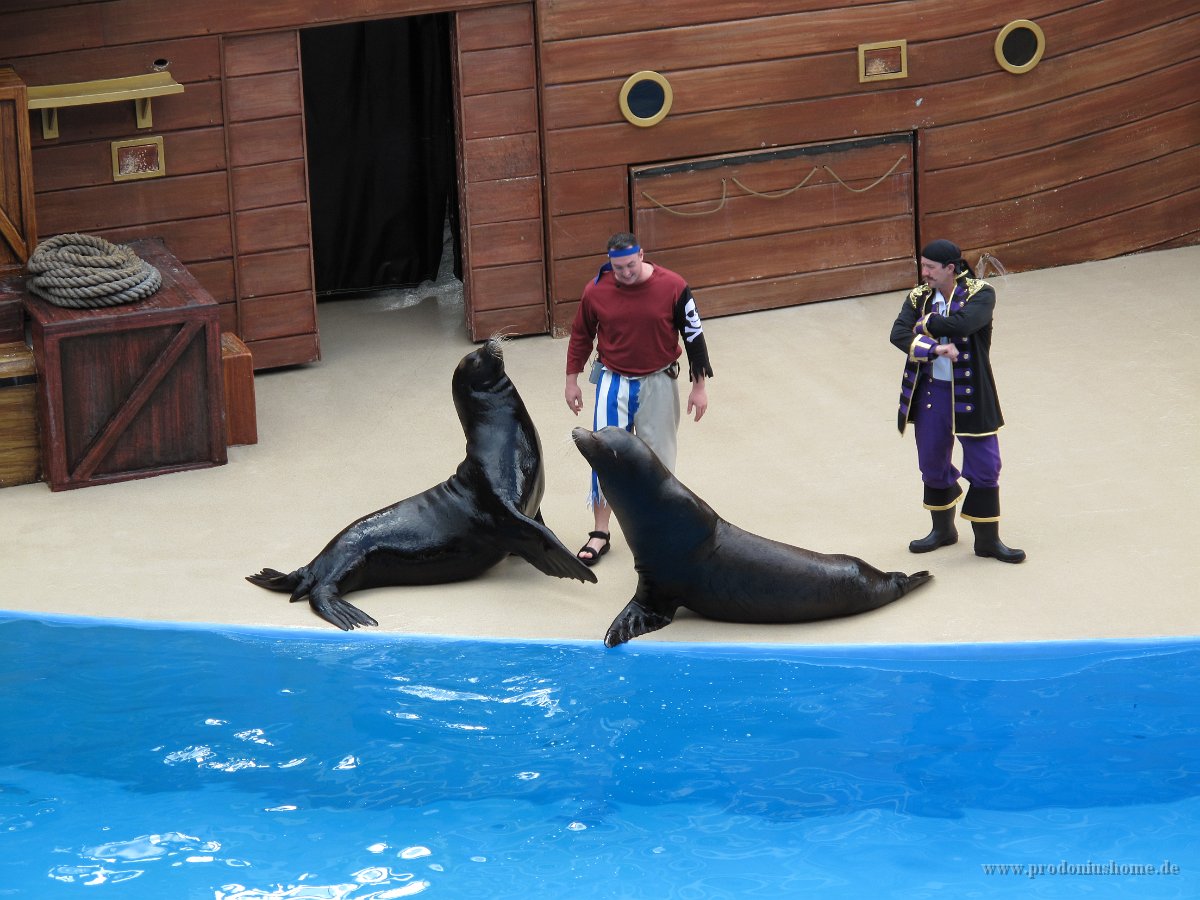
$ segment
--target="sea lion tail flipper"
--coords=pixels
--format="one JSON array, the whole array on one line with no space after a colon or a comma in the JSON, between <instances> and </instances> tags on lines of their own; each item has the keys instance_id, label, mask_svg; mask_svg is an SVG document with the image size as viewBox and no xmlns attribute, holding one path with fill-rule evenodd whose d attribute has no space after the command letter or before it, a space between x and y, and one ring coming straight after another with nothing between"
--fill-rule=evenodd
<instances>
[{"instance_id":1,"label":"sea lion tail flipper","mask_svg":"<svg viewBox=\"0 0 1200 900\"><path fill-rule=\"evenodd\" d=\"M246 580L255 585L271 590L281 592L292 592L300 585L303 569L286 574L270 568L263 568L258 574L246 576Z\"/></svg>"},{"instance_id":2,"label":"sea lion tail flipper","mask_svg":"<svg viewBox=\"0 0 1200 900\"><path fill-rule=\"evenodd\" d=\"M631 600L624 609L614 620L607 631L604 641L606 647L614 647L631 639L660 629L671 623L672 618L644 607L635 600Z\"/></svg>"},{"instance_id":3,"label":"sea lion tail flipper","mask_svg":"<svg viewBox=\"0 0 1200 900\"><path fill-rule=\"evenodd\" d=\"M313 589L309 595L310 606L320 617L344 631L349 631L359 626L377 626L378 622L373 618L342 598L334 585L322 585Z\"/></svg>"},{"instance_id":4,"label":"sea lion tail flipper","mask_svg":"<svg viewBox=\"0 0 1200 900\"><path fill-rule=\"evenodd\" d=\"M933 575L928 570L923 570L918 572L910 574L906 574L899 572L895 573L897 584L900 589L900 596L904 595L923 584L933 579Z\"/></svg>"}]
</instances>

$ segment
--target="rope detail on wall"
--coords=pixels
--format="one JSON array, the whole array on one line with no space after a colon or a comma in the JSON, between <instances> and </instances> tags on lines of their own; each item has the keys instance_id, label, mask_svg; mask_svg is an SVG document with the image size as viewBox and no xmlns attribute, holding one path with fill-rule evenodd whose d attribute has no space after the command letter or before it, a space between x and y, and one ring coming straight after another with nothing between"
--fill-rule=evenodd
<instances>
[{"instance_id":1,"label":"rope detail on wall","mask_svg":"<svg viewBox=\"0 0 1200 900\"><path fill-rule=\"evenodd\" d=\"M793 187L774 193L765 193L754 190L743 184L738 178L734 177L731 180L749 194L765 199L772 200L781 199L802 188L820 170L814 166L807 176L801 181Z\"/></svg>"},{"instance_id":2,"label":"rope detail on wall","mask_svg":"<svg viewBox=\"0 0 1200 900\"><path fill-rule=\"evenodd\" d=\"M728 184L725 178L721 178L722 192L722 196L717 206L713 209L695 212L685 212L672 209L664 205L643 191L641 195L650 202L667 212L677 216L690 217L710 215L720 211L726 204L728 193Z\"/></svg>"},{"instance_id":3,"label":"rope detail on wall","mask_svg":"<svg viewBox=\"0 0 1200 900\"><path fill-rule=\"evenodd\" d=\"M855 193L864 193L876 187L893 174L902 162L907 158L907 154L902 154L885 173L870 184L861 188L855 188L846 183L834 170L827 166L815 167L796 186L773 193L765 193L753 190L745 185L735 176L730 176L733 183L750 195L769 200L783 199L806 185L821 168L830 174L836 182L846 189ZM695 212L685 212L665 206L643 190L640 195L656 206L673 215L690 217L710 215L720 211L726 204L728 197L728 182L722 177L722 196L716 208Z\"/></svg>"},{"instance_id":4,"label":"rope detail on wall","mask_svg":"<svg viewBox=\"0 0 1200 900\"><path fill-rule=\"evenodd\" d=\"M161 287L161 272L139 257L127 246L115 245L104 239L93 235L72 233L55 236L39 244L27 261L26 267L30 275L26 285L32 293L57 306L77 308L89 308L111 306L146 299Z\"/></svg>"},{"instance_id":5,"label":"rope detail on wall","mask_svg":"<svg viewBox=\"0 0 1200 900\"><path fill-rule=\"evenodd\" d=\"M899 159L881 176L869 185L863 188L854 188L847 184L831 169L827 166L823 167L837 182L850 191L857 193L864 193L872 189L889 177L906 157L906 155L901 155Z\"/></svg>"}]
</instances>

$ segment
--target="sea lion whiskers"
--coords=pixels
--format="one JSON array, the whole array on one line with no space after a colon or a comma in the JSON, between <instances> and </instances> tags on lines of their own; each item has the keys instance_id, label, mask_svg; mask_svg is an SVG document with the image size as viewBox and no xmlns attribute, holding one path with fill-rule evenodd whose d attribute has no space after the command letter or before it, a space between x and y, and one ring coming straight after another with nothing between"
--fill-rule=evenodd
<instances>
[{"instance_id":1,"label":"sea lion whiskers","mask_svg":"<svg viewBox=\"0 0 1200 900\"><path fill-rule=\"evenodd\" d=\"M561 452L565 450L576 450L576 443L572 433L569 431L561 435L555 446ZM564 455L570 455L569 453Z\"/></svg>"},{"instance_id":2,"label":"sea lion whiskers","mask_svg":"<svg viewBox=\"0 0 1200 900\"><path fill-rule=\"evenodd\" d=\"M492 333L488 339L488 343L493 345L494 351L503 358L503 353L504 345L510 343L515 335L515 326L504 326Z\"/></svg>"}]
</instances>

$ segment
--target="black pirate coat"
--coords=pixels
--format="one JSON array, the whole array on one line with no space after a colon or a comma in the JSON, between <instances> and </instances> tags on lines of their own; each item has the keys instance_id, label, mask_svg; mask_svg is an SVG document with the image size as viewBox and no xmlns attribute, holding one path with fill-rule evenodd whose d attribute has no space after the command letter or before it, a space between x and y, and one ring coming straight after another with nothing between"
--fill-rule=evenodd
<instances>
[{"instance_id":1,"label":"black pirate coat","mask_svg":"<svg viewBox=\"0 0 1200 900\"><path fill-rule=\"evenodd\" d=\"M1004 424L989 358L995 297L994 289L985 281L960 276L946 315L937 314L932 307L936 291L928 285L919 285L909 292L892 329L891 342L907 355L902 381L897 422L901 435L914 416L913 401L919 379L928 374L935 356L934 349L943 337L952 339L960 353L953 365L954 434L958 436L979 436L994 433Z\"/></svg>"}]
</instances>

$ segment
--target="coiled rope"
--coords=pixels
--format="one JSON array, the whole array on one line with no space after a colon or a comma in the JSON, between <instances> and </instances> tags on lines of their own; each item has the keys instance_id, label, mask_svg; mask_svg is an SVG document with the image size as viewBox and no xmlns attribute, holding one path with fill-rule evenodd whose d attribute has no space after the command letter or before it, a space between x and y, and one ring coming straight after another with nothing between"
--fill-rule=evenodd
<instances>
[{"instance_id":1,"label":"coiled rope","mask_svg":"<svg viewBox=\"0 0 1200 900\"><path fill-rule=\"evenodd\" d=\"M54 305L76 308L88 308L112 306L144 299L159 289L162 281L161 272L140 258L127 246L113 244L102 238L92 235L71 233L56 236L39 244L27 261L26 267L30 275L25 284L31 292Z\"/></svg>"}]
</instances>

